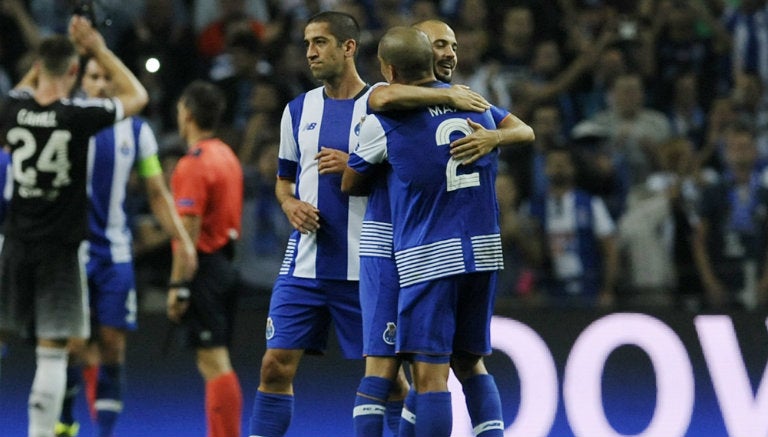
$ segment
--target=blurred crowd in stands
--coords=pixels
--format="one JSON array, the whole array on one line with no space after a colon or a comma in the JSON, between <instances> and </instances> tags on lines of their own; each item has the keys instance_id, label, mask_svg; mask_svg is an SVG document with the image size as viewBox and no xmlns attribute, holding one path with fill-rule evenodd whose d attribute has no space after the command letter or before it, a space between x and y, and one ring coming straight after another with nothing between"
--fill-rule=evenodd
<instances>
[{"instance_id":1,"label":"blurred crowd in stands","mask_svg":"<svg viewBox=\"0 0 768 437\"><path fill-rule=\"evenodd\" d=\"M506 262L499 286L499 299L519 305L630 307L652 305L697 311L764 308L768 299L768 177L763 173L768 156L768 10L766 0L107 0L96 0L96 22L110 46L141 79L152 99L144 113L159 139L166 173L185 150L175 133L175 101L183 87L198 77L212 81L223 89L229 101L222 138L234 147L246 171L244 234L239 257L245 283L267 294L277 273L290 227L273 195L280 119L285 104L295 95L317 86L307 69L301 30L306 19L320 10L341 10L356 16L364 31L357 59L360 73L370 84L381 81L376 54L378 37L389 27L436 17L449 23L456 32L458 67L453 82L466 84L496 105L508 109L534 128L536 143L502 149L498 184ZM0 92L3 96L30 66L32 51L41 35L64 32L76 0L0 0ZM152 220L140 189L131 198L140 284L164 286L168 241Z\"/></svg>"}]
</instances>

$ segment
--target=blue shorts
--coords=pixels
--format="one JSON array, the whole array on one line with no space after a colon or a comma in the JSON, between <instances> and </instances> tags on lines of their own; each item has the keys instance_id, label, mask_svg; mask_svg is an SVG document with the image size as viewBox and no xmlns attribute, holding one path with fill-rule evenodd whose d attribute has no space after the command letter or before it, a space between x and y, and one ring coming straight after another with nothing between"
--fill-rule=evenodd
<instances>
[{"instance_id":1,"label":"blue shorts","mask_svg":"<svg viewBox=\"0 0 768 437\"><path fill-rule=\"evenodd\" d=\"M137 301L134 271L132 263L114 263L110 260L95 257L91 257L86 266L88 282L91 312L91 318L94 326L107 326L119 329L130 330L137 330Z\"/></svg>"},{"instance_id":2,"label":"blue shorts","mask_svg":"<svg viewBox=\"0 0 768 437\"><path fill-rule=\"evenodd\" d=\"M492 350L490 340L490 323L493 312L496 285L497 271L462 274L415 284L401 289L399 302L397 338L397 352L403 354L448 355L460 351L479 356L490 354Z\"/></svg>"},{"instance_id":3,"label":"blue shorts","mask_svg":"<svg viewBox=\"0 0 768 437\"><path fill-rule=\"evenodd\" d=\"M267 349L302 349L311 354L321 354L326 348L331 321L332 319L342 352L347 359L362 358L362 320L359 299L358 281L308 279L281 275L277 279L273 287L266 329Z\"/></svg>"},{"instance_id":4,"label":"blue shorts","mask_svg":"<svg viewBox=\"0 0 768 437\"><path fill-rule=\"evenodd\" d=\"M363 352L365 356L395 356L397 309L399 289L399 278L394 260L389 258L362 256L360 260L360 303L362 311L363 327Z\"/></svg>"}]
</instances>

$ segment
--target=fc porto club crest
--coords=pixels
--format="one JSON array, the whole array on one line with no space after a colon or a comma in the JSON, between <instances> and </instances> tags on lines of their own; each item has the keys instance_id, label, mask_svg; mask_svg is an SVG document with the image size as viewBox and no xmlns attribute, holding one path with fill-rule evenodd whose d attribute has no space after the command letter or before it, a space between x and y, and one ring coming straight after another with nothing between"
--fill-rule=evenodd
<instances>
[{"instance_id":1,"label":"fc porto club crest","mask_svg":"<svg viewBox=\"0 0 768 437\"><path fill-rule=\"evenodd\" d=\"M131 152L131 145L126 141L124 141L120 144L119 149L120 153L124 156L130 156Z\"/></svg>"},{"instance_id":2,"label":"fc porto club crest","mask_svg":"<svg viewBox=\"0 0 768 437\"><path fill-rule=\"evenodd\" d=\"M396 324L393 322L388 322L385 330L383 333L382 338L385 343L389 345L394 345L396 340Z\"/></svg>"},{"instance_id":3,"label":"fc porto club crest","mask_svg":"<svg viewBox=\"0 0 768 437\"><path fill-rule=\"evenodd\" d=\"M267 340L269 340L274 336L275 332L273 321L270 316L267 319L265 332L265 336Z\"/></svg>"}]
</instances>

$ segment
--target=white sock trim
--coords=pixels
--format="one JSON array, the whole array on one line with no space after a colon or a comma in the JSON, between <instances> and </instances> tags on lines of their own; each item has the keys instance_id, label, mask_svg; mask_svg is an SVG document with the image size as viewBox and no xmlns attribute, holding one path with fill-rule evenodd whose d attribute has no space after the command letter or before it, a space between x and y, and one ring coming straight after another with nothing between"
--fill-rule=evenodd
<instances>
[{"instance_id":1,"label":"white sock trim","mask_svg":"<svg viewBox=\"0 0 768 437\"><path fill-rule=\"evenodd\" d=\"M118 400L112 399L97 399L94 404L95 409L98 411L108 411L120 413L123 409L123 402Z\"/></svg>"},{"instance_id":2,"label":"white sock trim","mask_svg":"<svg viewBox=\"0 0 768 437\"><path fill-rule=\"evenodd\" d=\"M473 436L477 436L486 431L493 430L504 430L504 425L502 420L492 420L481 423L473 428Z\"/></svg>"},{"instance_id":3,"label":"white sock trim","mask_svg":"<svg viewBox=\"0 0 768 437\"><path fill-rule=\"evenodd\" d=\"M416 419L416 415L410 411L405 407L403 407L401 414L401 418L414 425L415 425Z\"/></svg>"},{"instance_id":4,"label":"white sock trim","mask_svg":"<svg viewBox=\"0 0 768 437\"><path fill-rule=\"evenodd\" d=\"M386 409L384 406L376 404L365 404L354 407L353 412L353 417L356 417L364 415L385 415Z\"/></svg>"}]
</instances>

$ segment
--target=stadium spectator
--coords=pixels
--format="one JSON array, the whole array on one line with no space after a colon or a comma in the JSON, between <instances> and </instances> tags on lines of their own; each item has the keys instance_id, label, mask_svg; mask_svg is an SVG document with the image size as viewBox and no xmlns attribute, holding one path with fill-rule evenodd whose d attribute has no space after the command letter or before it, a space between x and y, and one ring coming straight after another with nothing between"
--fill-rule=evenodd
<instances>
[{"instance_id":1,"label":"stadium spectator","mask_svg":"<svg viewBox=\"0 0 768 437\"><path fill-rule=\"evenodd\" d=\"M646 181L631 188L628 196L627 209L619 221L619 247L622 254L623 273L620 282L622 293L628 297L628 304L635 306L669 306L697 310L701 300L701 287L693 258L693 235L698 222L695 209L698 203L702 181L699 169L695 168L694 147L691 141L683 137L676 137L664 143L657 149L655 162L657 170L650 174Z\"/></svg>"},{"instance_id":2,"label":"stadium spectator","mask_svg":"<svg viewBox=\"0 0 768 437\"><path fill-rule=\"evenodd\" d=\"M699 212L700 224L694 243L696 264L704 287L706 308L718 310L741 307L754 308L758 301L765 302L768 295L768 270L764 266L768 241L768 213L766 205L768 197L764 173L758 163L758 153L753 126L747 123L738 122L727 128L724 153L726 168L719 182L705 187L702 192Z\"/></svg>"},{"instance_id":3,"label":"stadium spectator","mask_svg":"<svg viewBox=\"0 0 768 437\"><path fill-rule=\"evenodd\" d=\"M545 272L540 283L549 304L561 308L569 307L584 308L596 307L609 308L615 304L618 261L615 226L602 199L575 187L576 169L572 151L568 148L552 148L546 151L545 170L548 181L548 188L545 196L532 199L529 212L541 228L546 242Z\"/></svg>"}]
</instances>

